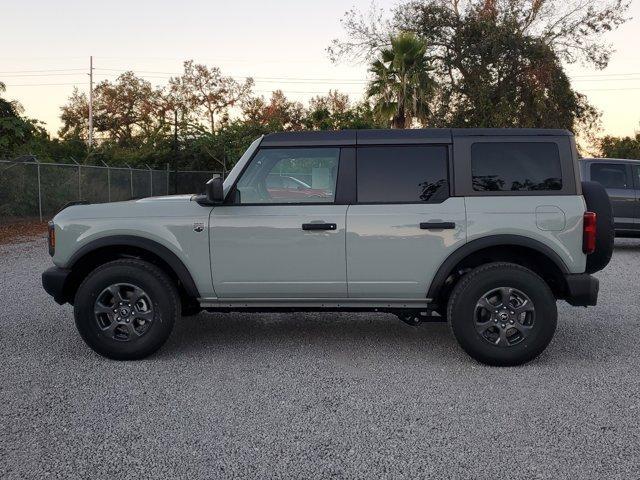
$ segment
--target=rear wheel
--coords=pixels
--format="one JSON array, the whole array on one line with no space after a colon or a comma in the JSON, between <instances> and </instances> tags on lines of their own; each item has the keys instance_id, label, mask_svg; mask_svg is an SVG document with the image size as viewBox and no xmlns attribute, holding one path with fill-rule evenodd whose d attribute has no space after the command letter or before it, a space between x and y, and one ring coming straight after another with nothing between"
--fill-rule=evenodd
<instances>
[{"instance_id":1,"label":"rear wheel","mask_svg":"<svg viewBox=\"0 0 640 480\"><path fill-rule=\"evenodd\" d=\"M164 344L171 332L175 321L180 316L180 302L175 286L167 275L155 265L136 259L114 261L101 266L90 273L80 286L76 294L74 312L77 328L85 342L96 352L106 357L119 360L130 360L143 358L153 353Z\"/></svg>"},{"instance_id":2,"label":"rear wheel","mask_svg":"<svg viewBox=\"0 0 640 480\"><path fill-rule=\"evenodd\" d=\"M460 345L470 356L483 363L496 366L511 366L525 363L535 358L547 347L555 332L557 319L556 300L548 285L535 273L519 265L507 263L491 263L476 268L461 278L453 290L448 303L448 316L453 333Z\"/></svg>"}]
</instances>

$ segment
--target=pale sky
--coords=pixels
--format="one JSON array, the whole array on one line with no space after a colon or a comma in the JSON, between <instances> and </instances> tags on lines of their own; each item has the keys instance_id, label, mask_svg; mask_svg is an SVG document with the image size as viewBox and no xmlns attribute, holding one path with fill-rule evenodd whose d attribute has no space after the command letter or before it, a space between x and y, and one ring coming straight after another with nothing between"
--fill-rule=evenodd
<instances>
[{"instance_id":1,"label":"pale sky","mask_svg":"<svg viewBox=\"0 0 640 480\"><path fill-rule=\"evenodd\" d=\"M112 79L125 70L132 70L155 84L164 84L171 74L180 74L183 60L188 59L221 67L223 73L237 77L252 76L256 79L256 92L268 95L274 89L282 89L289 98L303 100L335 88L348 94L355 100L361 97L366 77L366 65L335 65L328 61L325 50L331 39L342 34L339 20L349 7L368 8L371 0L238 0L234 1L160 0L111 0L107 2L91 2L75 0L2 0L0 38L0 78L7 86L6 98L19 100L26 109L26 115L45 121L47 129L54 134L60 126L59 111L75 85L88 92L88 56L94 55L95 80ZM608 68L603 71L572 65L568 69L578 90L588 95L591 102L603 112L603 134L632 135L640 126L640 0L634 0L630 13L635 18L607 37L617 50ZM378 0L379 6L393 6L396 1Z\"/></svg>"}]
</instances>

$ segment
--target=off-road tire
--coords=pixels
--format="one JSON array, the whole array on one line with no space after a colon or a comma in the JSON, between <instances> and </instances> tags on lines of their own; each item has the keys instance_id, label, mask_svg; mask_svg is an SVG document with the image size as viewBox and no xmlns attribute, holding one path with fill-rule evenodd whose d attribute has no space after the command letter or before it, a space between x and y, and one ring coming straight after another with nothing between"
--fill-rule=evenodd
<instances>
[{"instance_id":1,"label":"off-road tire","mask_svg":"<svg viewBox=\"0 0 640 480\"><path fill-rule=\"evenodd\" d=\"M133 360L145 358L159 349L169 337L175 322L180 316L181 303L175 285L166 273L153 264L137 259L123 259L107 263L93 270L80 285L75 296L74 309L75 323L80 334L89 347L101 355L114 360ZM139 339L132 334L132 341L118 341L99 327L94 310L98 296L108 287L115 284L135 285L148 294L151 311L149 327Z\"/></svg>"},{"instance_id":2,"label":"off-road tire","mask_svg":"<svg viewBox=\"0 0 640 480\"><path fill-rule=\"evenodd\" d=\"M454 287L448 302L447 315L452 332L459 344L470 356L482 363L493 366L514 366L529 362L543 352L552 339L555 332L557 321L556 299L546 282L532 271L519 265L503 262L496 262L483 265L474 269L462 277ZM533 325L524 338L517 344L501 347L490 342L476 330L476 306L485 293L501 287L506 287L520 291L530 299L535 309L535 319Z\"/></svg>"}]
</instances>

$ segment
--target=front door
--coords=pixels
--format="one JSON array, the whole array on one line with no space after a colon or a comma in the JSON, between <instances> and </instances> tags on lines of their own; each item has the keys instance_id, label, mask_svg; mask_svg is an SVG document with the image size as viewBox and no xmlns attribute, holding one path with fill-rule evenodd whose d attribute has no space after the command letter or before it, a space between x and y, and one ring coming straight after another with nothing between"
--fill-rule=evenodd
<instances>
[{"instance_id":1,"label":"front door","mask_svg":"<svg viewBox=\"0 0 640 480\"><path fill-rule=\"evenodd\" d=\"M343 298L347 296L345 262L345 221L347 206L335 204L335 197L340 148L263 148L258 151L230 193L231 201L214 208L211 215L211 236L212 276L215 290L219 298L249 299L266 298Z\"/></svg>"}]
</instances>

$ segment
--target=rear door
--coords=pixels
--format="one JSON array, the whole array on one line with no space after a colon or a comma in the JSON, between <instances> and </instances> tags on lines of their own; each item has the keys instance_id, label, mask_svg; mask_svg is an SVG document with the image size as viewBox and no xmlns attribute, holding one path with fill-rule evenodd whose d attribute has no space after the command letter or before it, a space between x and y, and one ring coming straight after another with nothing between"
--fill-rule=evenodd
<instances>
[{"instance_id":1,"label":"rear door","mask_svg":"<svg viewBox=\"0 0 640 480\"><path fill-rule=\"evenodd\" d=\"M631 230L635 228L637 213L637 203L636 192L632 172L632 168L630 164L623 162L594 161L589 164L589 176L591 180L602 184L605 188L610 198L613 207L615 228L618 230Z\"/></svg>"},{"instance_id":2,"label":"rear door","mask_svg":"<svg viewBox=\"0 0 640 480\"><path fill-rule=\"evenodd\" d=\"M450 198L448 145L374 145L357 147L357 201L349 207L347 214L347 270L349 298L396 299L424 299L429 285L437 269L450 253L466 241L466 230L464 198Z\"/></svg>"}]
</instances>

